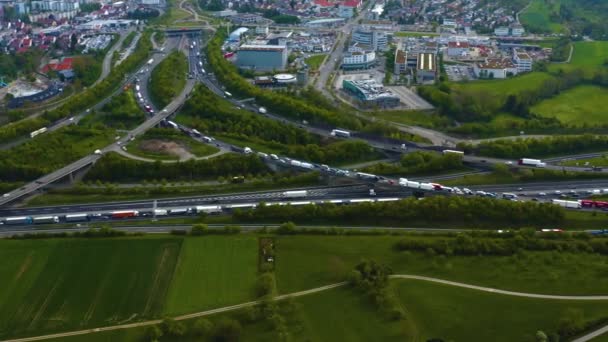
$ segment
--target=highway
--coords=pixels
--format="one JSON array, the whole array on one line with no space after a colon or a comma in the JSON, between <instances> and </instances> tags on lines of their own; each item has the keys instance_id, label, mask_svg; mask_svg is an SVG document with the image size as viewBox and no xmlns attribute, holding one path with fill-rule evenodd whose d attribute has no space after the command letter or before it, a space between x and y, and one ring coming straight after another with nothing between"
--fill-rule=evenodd
<instances>
[{"instance_id":1,"label":"highway","mask_svg":"<svg viewBox=\"0 0 608 342\"><path fill-rule=\"evenodd\" d=\"M27 184L16 190L11 191L9 196L0 198L0 206L4 205L44 187L51 183L83 168L97 161L104 153L115 150L119 146L129 141L129 139L142 134L150 128L155 126L172 114L181 106L194 87L196 80L187 80L185 87L179 95L168 105L160 112L149 118L143 123L134 129L128 134L123 136L118 140L107 146L101 150L102 154L92 154L84 157L64 167ZM125 81L111 96L107 97L94 106L73 118L67 119L49 129L49 131L57 130L65 126L76 122L90 112L94 108L100 108L108 102L115 96L123 91L123 85L133 82L137 74L129 76L125 76ZM145 67L149 73L166 55L156 53L152 64Z\"/></svg>"}]
</instances>

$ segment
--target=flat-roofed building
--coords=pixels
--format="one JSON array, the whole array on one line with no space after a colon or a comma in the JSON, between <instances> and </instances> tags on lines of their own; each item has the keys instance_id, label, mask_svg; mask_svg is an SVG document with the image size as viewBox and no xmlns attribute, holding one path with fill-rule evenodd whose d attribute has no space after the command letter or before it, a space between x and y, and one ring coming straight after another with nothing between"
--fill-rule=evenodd
<instances>
[{"instance_id":1,"label":"flat-roofed building","mask_svg":"<svg viewBox=\"0 0 608 342\"><path fill-rule=\"evenodd\" d=\"M342 85L344 90L354 97L365 107L372 107L389 108L398 106L400 102L399 97L394 94L383 86L372 79L365 80L352 80L354 81L344 80Z\"/></svg>"},{"instance_id":2,"label":"flat-roofed building","mask_svg":"<svg viewBox=\"0 0 608 342\"><path fill-rule=\"evenodd\" d=\"M405 74L407 71L407 52L403 50L399 49L397 49L395 54L394 69L394 73L397 75Z\"/></svg>"},{"instance_id":3,"label":"flat-roofed building","mask_svg":"<svg viewBox=\"0 0 608 342\"><path fill-rule=\"evenodd\" d=\"M533 60L528 53L517 50L519 49L514 49L513 52L513 60L517 67L517 72L519 73L528 72L532 71L533 64Z\"/></svg>"},{"instance_id":4,"label":"flat-roofed building","mask_svg":"<svg viewBox=\"0 0 608 342\"><path fill-rule=\"evenodd\" d=\"M517 74L517 68L515 64L508 58L488 58L483 62L475 63L474 68L474 72L477 78L490 78L503 79L508 77L508 76Z\"/></svg>"},{"instance_id":5,"label":"flat-roofed building","mask_svg":"<svg viewBox=\"0 0 608 342\"><path fill-rule=\"evenodd\" d=\"M436 55L432 53L419 53L418 56L416 71L416 80L418 83L425 84L434 83L436 79L437 70L436 59Z\"/></svg>"},{"instance_id":6,"label":"flat-roofed building","mask_svg":"<svg viewBox=\"0 0 608 342\"><path fill-rule=\"evenodd\" d=\"M353 52L349 52L344 55L343 60L341 67L345 70L366 69L373 67L376 63L376 53L373 51L355 51Z\"/></svg>"},{"instance_id":7,"label":"flat-roofed building","mask_svg":"<svg viewBox=\"0 0 608 342\"><path fill-rule=\"evenodd\" d=\"M286 68L288 55L286 46L276 45L243 45L238 50L236 63L238 67L259 70L282 70Z\"/></svg>"}]
</instances>

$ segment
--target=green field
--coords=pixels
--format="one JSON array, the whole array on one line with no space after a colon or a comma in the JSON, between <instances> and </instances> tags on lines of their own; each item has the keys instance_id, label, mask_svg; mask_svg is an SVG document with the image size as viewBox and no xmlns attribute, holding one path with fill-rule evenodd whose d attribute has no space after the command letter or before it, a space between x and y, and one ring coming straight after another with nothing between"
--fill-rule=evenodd
<instances>
[{"instance_id":1,"label":"green field","mask_svg":"<svg viewBox=\"0 0 608 342\"><path fill-rule=\"evenodd\" d=\"M552 21L550 15L553 10L559 9L559 1L554 5L549 4L544 0L533 0L527 10L520 15L520 19L522 23L528 30L535 31L559 33L563 30L563 27L558 23Z\"/></svg>"},{"instance_id":2,"label":"green field","mask_svg":"<svg viewBox=\"0 0 608 342\"><path fill-rule=\"evenodd\" d=\"M516 95L520 93L537 89L548 79L552 78L551 74L540 72L533 72L506 79L482 80L461 83L452 83L450 84L453 89L477 93L492 97L494 99L504 99L509 95Z\"/></svg>"},{"instance_id":3,"label":"green field","mask_svg":"<svg viewBox=\"0 0 608 342\"><path fill-rule=\"evenodd\" d=\"M590 167L595 166L608 167L608 154L602 156L593 158L586 159L572 160L568 160L560 163L560 165L571 166L588 166Z\"/></svg>"},{"instance_id":4,"label":"green field","mask_svg":"<svg viewBox=\"0 0 608 342\"><path fill-rule=\"evenodd\" d=\"M571 62L567 64L552 64L548 67L550 71L554 72L560 69L570 70L573 69L582 69L585 73L585 77L592 77L595 71L602 67L608 58L608 41L596 41L590 42L582 41L574 42L574 49Z\"/></svg>"},{"instance_id":5,"label":"green field","mask_svg":"<svg viewBox=\"0 0 608 342\"><path fill-rule=\"evenodd\" d=\"M311 70L318 70L320 66L323 62L325 59L327 55L325 54L321 54L317 55L314 55L305 59L305 63L308 65Z\"/></svg>"},{"instance_id":6,"label":"green field","mask_svg":"<svg viewBox=\"0 0 608 342\"><path fill-rule=\"evenodd\" d=\"M170 283L182 240L167 238L139 238L141 239L59 240L21 241L2 241L0 251L3 264L0 269L3 285L0 291L0 336L30 335L43 331L65 330L91 326L106 325L158 316L163 310L164 299Z\"/></svg>"},{"instance_id":7,"label":"green field","mask_svg":"<svg viewBox=\"0 0 608 342\"><path fill-rule=\"evenodd\" d=\"M608 259L590 254L530 253L506 257L497 257L489 256L471 257L455 256L449 257L431 256L421 253L398 252L393 249L395 243L403 238L386 236L372 237L320 237L299 236L281 238L276 240L277 256L277 285L280 292L285 293L312 288L340 281L346 277L354 266L364 258L376 260L390 265L395 273L403 273L429 276L479 285L519 291L542 293L575 294L594 294L605 293L608 286L608 280L604 275L608 266Z\"/></svg>"},{"instance_id":8,"label":"green field","mask_svg":"<svg viewBox=\"0 0 608 342\"><path fill-rule=\"evenodd\" d=\"M546 117L554 117L564 123L573 125L596 124L603 124L608 122L608 109L605 104L608 97L608 88L588 85L581 85L563 92L557 96L540 102L531 108L531 112Z\"/></svg>"},{"instance_id":9,"label":"green field","mask_svg":"<svg viewBox=\"0 0 608 342\"><path fill-rule=\"evenodd\" d=\"M423 127L434 128L443 127L449 125L449 120L436 114L417 111L391 111L388 110L384 111L380 111L369 113L368 116L379 119L393 122L405 125L414 125Z\"/></svg>"},{"instance_id":10,"label":"green field","mask_svg":"<svg viewBox=\"0 0 608 342\"><path fill-rule=\"evenodd\" d=\"M207 237L193 238L186 239L183 243L175 274L167 299L165 312L170 315L187 313L249 301L254 297L252 291L256 279L257 271L257 239L253 236L211 236Z\"/></svg>"},{"instance_id":11,"label":"green field","mask_svg":"<svg viewBox=\"0 0 608 342\"><path fill-rule=\"evenodd\" d=\"M554 332L558 329L558 322L566 310L577 309L582 311L586 322L608 317L607 301L563 301L534 299L494 294L444 285L412 280L396 280L392 282L402 302L419 333L419 342L432 338L441 338L447 341L535 341L534 335L539 330Z\"/></svg>"}]
</instances>

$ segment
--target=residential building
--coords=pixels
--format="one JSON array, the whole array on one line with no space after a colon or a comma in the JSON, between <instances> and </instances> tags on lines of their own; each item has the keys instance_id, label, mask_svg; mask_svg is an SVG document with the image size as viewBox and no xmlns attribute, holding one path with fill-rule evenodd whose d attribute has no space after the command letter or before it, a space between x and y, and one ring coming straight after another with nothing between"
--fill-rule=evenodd
<instances>
[{"instance_id":1,"label":"residential building","mask_svg":"<svg viewBox=\"0 0 608 342\"><path fill-rule=\"evenodd\" d=\"M508 76L517 74L517 68L513 62L508 58L488 58L483 62L475 63L474 68L474 72L477 78L490 78L503 79L508 77Z\"/></svg>"},{"instance_id":2,"label":"residential building","mask_svg":"<svg viewBox=\"0 0 608 342\"><path fill-rule=\"evenodd\" d=\"M417 83L424 84L431 84L435 83L437 71L436 59L436 55L432 53L420 53L417 60L416 75L416 79Z\"/></svg>"},{"instance_id":3,"label":"residential building","mask_svg":"<svg viewBox=\"0 0 608 342\"><path fill-rule=\"evenodd\" d=\"M286 68L288 55L286 46L274 45L243 45L238 48L237 57L236 65L242 68L248 68L256 70L282 70Z\"/></svg>"},{"instance_id":4,"label":"residential building","mask_svg":"<svg viewBox=\"0 0 608 342\"><path fill-rule=\"evenodd\" d=\"M343 57L343 61L341 67L346 70L363 69L367 69L374 66L376 63L376 53L373 51L367 51L363 52L359 51L346 53Z\"/></svg>"},{"instance_id":5,"label":"residential building","mask_svg":"<svg viewBox=\"0 0 608 342\"><path fill-rule=\"evenodd\" d=\"M383 85L378 83L372 79L368 79L366 80L356 80L352 81L344 80L342 85L343 89L354 97L364 105L362 106L371 107L382 107L380 108L394 107L398 106L400 102L398 97L389 90L385 89Z\"/></svg>"},{"instance_id":6,"label":"residential building","mask_svg":"<svg viewBox=\"0 0 608 342\"><path fill-rule=\"evenodd\" d=\"M517 37L523 36L525 32L525 29L520 25L515 25L511 26L511 35Z\"/></svg>"},{"instance_id":7,"label":"residential building","mask_svg":"<svg viewBox=\"0 0 608 342\"><path fill-rule=\"evenodd\" d=\"M397 49L395 54L394 69L394 73L397 75L405 74L407 70L407 52L403 50L399 49Z\"/></svg>"},{"instance_id":8,"label":"residential building","mask_svg":"<svg viewBox=\"0 0 608 342\"><path fill-rule=\"evenodd\" d=\"M466 56L470 48L470 44L467 42L454 41L456 42L449 42L448 44L447 53L449 57L461 57Z\"/></svg>"},{"instance_id":9,"label":"residential building","mask_svg":"<svg viewBox=\"0 0 608 342\"><path fill-rule=\"evenodd\" d=\"M367 26L359 26L353 31L352 38L353 42L363 46L369 47L369 50L380 51L388 51L388 37L386 33L382 31L372 29Z\"/></svg>"},{"instance_id":10,"label":"residential building","mask_svg":"<svg viewBox=\"0 0 608 342\"><path fill-rule=\"evenodd\" d=\"M507 27L498 27L494 29L494 34L497 36L509 36L510 32L509 28Z\"/></svg>"},{"instance_id":11,"label":"residential building","mask_svg":"<svg viewBox=\"0 0 608 342\"><path fill-rule=\"evenodd\" d=\"M517 68L517 72L519 73L532 71L533 61L533 60L528 53L519 51L518 49L513 49L513 60Z\"/></svg>"}]
</instances>

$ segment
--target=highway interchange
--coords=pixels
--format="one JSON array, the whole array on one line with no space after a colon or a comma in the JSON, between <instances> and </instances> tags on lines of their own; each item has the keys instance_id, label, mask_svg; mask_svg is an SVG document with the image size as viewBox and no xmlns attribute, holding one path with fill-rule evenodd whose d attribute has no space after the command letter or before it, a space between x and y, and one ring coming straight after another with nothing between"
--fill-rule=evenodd
<instances>
[{"instance_id":1,"label":"highway interchange","mask_svg":"<svg viewBox=\"0 0 608 342\"><path fill-rule=\"evenodd\" d=\"M253 102L239 100L227 95L213 74L204 71L205 59L201 52L204 45L199 34L186 33L181 36L168 38L162 49L154 51L149 62L132 75L126 75L123 83L113 94L85 111L58 123L48 130L52 131L76 122L93 110L101 108L114 96L123 91L122 86L137 83L144 98L139 104L151 106L154 111L145 122L97 153L93 153L20 188L11 192L9 196L0 198L0 206L4 205L44 187L51 183L95 162L106 152L119 151L128 141L160 123L176 112L185 101L197 82L201 82L217 95L225 98L237 107L285 123L295 125L313 134L331 138L331 129L301 123L280 116L267 110L264 114L259 114L259 107ZM176 49L183 51L188 57L189 71L185 88L169 105L161 109L155 107L149 97L148 87L151 70L166 57L167 53ZM523 199L543 200L558 197L557 190L565 194L572 191L572 186L557 182L520 185L472 186L468 187L474 191L483 189L488 192L507 192L516 193ZM229 196L188 198L159 200L156 205L176 207L201 203L232 203L239 202L254 203L276 199L277 192L265 194L236 194ZM376 149L383 150L394 155L420 150L440 151L445 148L438 146L432 146L354 133L353 137L364 140ZM50 214L59 215L67 213L89 211L93 206L87 205L20 209L6 209L0 211L0 216ZM462 161L472 166L488 169L495 164L507 164L511 167L527 167L518 165L516 161L465 155ZM138 201L140 202L95 204L96 211L123 209L143 209L152 207L152 201ZM588 158L599 154L593 153L576 156L548 159L546 169L569 171L589 171L588 168L562 166L550 164L565 159ZM578 183L577 188L584 195L586 191L608 188L608 182L587 181ZM381 194L401 198L411 196L411 189L393 189L382 190ZM355 187L342 193L340 198L355 198L363 196L362 189ZM310 199L321 199L336 198L335 193L318 194L311 192ZM216 140L212 142L224 150L239 148ZM268 162L289 166L289 158L282 158L278 161L268 160ZM384 184L397 184L398 180L382 177ZM335 65L333 55L328 59L330 67ZM337 58L341 52L341 48L336 48L333 53L338 53ZM192 130L182 126L181 128L187 132ZM338 169L329 169L334 175ZM593 172L608 172L607 169ZM356 178L355 173L351 173L351 178ZM404 152L404 145L408 148ZM185 34L190 35L187 39Z\"/></svg>"}]
</instances>

